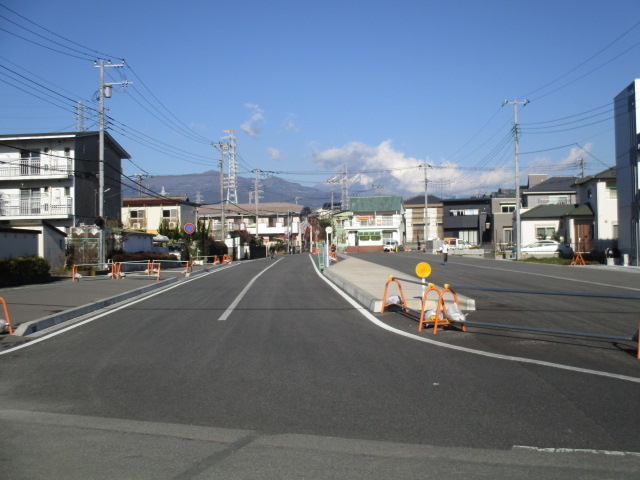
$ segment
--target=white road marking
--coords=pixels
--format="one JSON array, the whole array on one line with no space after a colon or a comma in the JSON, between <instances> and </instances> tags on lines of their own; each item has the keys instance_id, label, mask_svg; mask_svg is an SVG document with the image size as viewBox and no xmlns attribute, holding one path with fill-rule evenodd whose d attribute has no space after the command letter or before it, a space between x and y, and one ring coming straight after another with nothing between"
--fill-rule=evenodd
<instances>
[{"instance_id":1,"label":"white road marking","mask_svg":"<svg viewBox=\"0 0 640 480\"><path fill-rule=\"evenodd\" d=\"M596 455L621 456L627 456L640 457L640 452L616 451L607 450L585 449L559 448L549 447L541 448L543 447L525 446L515 445L511 448L516 449L531 450L546 453L584 453Z\"/></svg>"},{"instance_id":2,"label":"white road marking","mask_svg":"<svg viewBox=\"0 0 640 480\"><path fill-rule=\"evenodd\" d=\"M311 262L318 276L322 279L357 310L371 322L380 327L393 333L425 343L441 347L487 357L515 362L525 363L582 373L606 377L640 384L640 378L583 368L571 366L527 358L500 354L454 345L448 344L422 337L396 329L386 324L378 319L353 299L320 273L313 260L310 255Z\"/></svg>"},{"instance_id":3,"label":"white road marking","mask_svg":"<svg viewBox=\"0 0 640 480\"><path fill-rule=\"evenodd\" d=\"M128 307L183 285L229 268L238 264L229 264L228 266L217 269L213 271L202 274L188 280L182 281L140 298L130 301L125 304L79 322L73 324L69 326L56 331L28 342L2 351L0 351L0 355L4 355L21 349L26 348L71 330Z\"/></svg>"},{"instance_id":4,"label":"white road marking","mask_svg":"<svg viewBox=\"0 0 640 480\"><path fill-rule=\"evenodd\" d=\"M274 266L278 262L282 260L282 258L274 262L254 277L245 287L218 320L219 321L225 321L230 315L241 300L245 295L256 280L264 273L270 268Z\"/></svg>"},{"instance_id":5,"label":"white road marking","mask_svg":"<svg viewBox=\"0 0 640 480\"><path fill-rule=\"evenodd\" d=\"M573 282L580 283L586 283L591 285L595 285L611 287L635 291L640 291L640 288L628 287L617 284L611 284L595 282L564 277L530 272L516 272L525 275L540 276L542 277L551 278ZM455 262L457 263L455 264L469 267L486 269L502 271L513 272L515 270L495 267L482 266L473 264L468 264Z\"/></svg>"}]
</instances>

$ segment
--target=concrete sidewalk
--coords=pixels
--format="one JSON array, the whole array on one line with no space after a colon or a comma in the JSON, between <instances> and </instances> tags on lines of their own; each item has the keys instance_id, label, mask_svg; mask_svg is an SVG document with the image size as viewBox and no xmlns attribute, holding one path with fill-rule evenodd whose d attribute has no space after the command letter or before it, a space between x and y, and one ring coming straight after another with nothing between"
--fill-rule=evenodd
<instances>
[{"instance_id":1,"label":"concrete sidewalk","mask_svg":"<svg viewBox=\"0 0 640 480\"><path fill-rule=\"evenodd\" d=\"M402 287L408 307L417 310L421 310L421 304L423 288L421 284L412 282L421 282L420 277L407 275L395 270L356 258L345 255L341 255L338 262L333 264L323 272L327 278L371 311L375 313L380 313L384 294L385 284L392 276L398 279ZM457 294L460 307L463 311L475 311L475 301L470 298ZM437 298L434 292L429 292L427 305L428 309L436 308ZM399 289L396 283L391 282L388 289L388 296L399 295ZM445 301L447 305L451 300L447 294ZM443 286L437 286L440 290Z\"/></svg>"},{"instance_id":2,"label":"concrete sidewalk","mask_svg":"<svg viewBox=\"0 0 640 480\"><path fill-rule=\"evenodd\" d=\"M14 331L14 335L0 335L0 343L11 343L13 337L24 337L67 321L152 291L185 278L184 272L163 273L164 279L158 280L153 276L128 274L124 279L112 280L107 276L83 277L80 281L72 282L70 277L49 283L6 288L0 289L0 296L5 300L10 320ZM200 274L217 267L201 267L195 269L189 276ZM0 307L0 318L4 318L4 311Z\"/></svg>"}]
</instances>

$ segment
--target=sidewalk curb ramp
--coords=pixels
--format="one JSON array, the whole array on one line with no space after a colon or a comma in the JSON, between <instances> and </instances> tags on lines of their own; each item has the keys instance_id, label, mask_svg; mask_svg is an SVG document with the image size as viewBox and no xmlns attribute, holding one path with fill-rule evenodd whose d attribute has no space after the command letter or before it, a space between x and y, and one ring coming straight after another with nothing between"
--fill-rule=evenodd
<instances>
[{"instance_id":1,"label":"sidewalk curb ramp","mask_svg":"<svg viewBox=\"0 0 640 480\"><path fill-rule=\"evenodd\" d=\"M385 285L391 276L398 278L402 285L408 307L419 311L422 306L422 285L408 282L402 282L402 278L419 281L418 277L413 278L409 275L359 259L347 256L341 256L340 261L330 267L323 270L323 275L329 280L364 306L373 313L380 313L382 308L382 300ZM460 294L456 291L460 307L464 311L475 311L475 300ZM428 296L427 308L435 308L437 301L436 296ZM388 295L395 295L399 292L397 288L390 287ZM453 300L445 299L445 304Z\"/></svg>"}]
</instances>

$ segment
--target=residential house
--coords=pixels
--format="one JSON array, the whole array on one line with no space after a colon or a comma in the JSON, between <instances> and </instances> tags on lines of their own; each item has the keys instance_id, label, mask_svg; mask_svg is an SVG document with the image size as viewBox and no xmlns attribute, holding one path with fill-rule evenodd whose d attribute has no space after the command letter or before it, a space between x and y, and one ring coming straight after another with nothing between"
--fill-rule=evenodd
<instances>
[{"instance_id":1,"label":"residential house","mask_svg":"<svg viewBox=\"0 0 640 480\"><path fill-rule=\"evenodd\" d=\"M404 201L404 206L406 230L406 243L414 248L419 249L425 247L425 240L430 241L444 237L443 230L443 207L442 200L438 197L432 195L428 195L428 203L425 215L425 199L424 195L417 195Z\"/></svg>"},{"instance_id":2,"label":"residential house","mask_svg":"<svg viewBox=\"0 0 640 480\"><path fill-rule=\"evenodd\" d=\"M514 240L513 229L513 219L516 206L515 190L501 190L491 195L490 219L491 229L491 240L496 250L504 251L512 245Z\"/></svg>"},{"instance_id":3,"label":"residential house","mask_svg":"<svg viewBox=\"0 0 640 480\"><path fill-rule=\"evenodd\" d=\"M576 180L574 184L577 190L577 204L582 205L588 205L593 212L593 221L591 225L578 227L583 231L576 232L573 237L580 239L588 236L592 240L590 249L602 252L609 248L617 248L618 228L618 208L617 195L616 168L612 167L599 173Z\"/></svg>"},{"instance_id":4,"label":"residential house","mask_svg":"<svg viewBox=\"0 0 640 480\"><path fill-rule=\"evenodd\" d=\"M564 205L573 205L576 201L576 190L574 186L575 177L571 176L559 176L548 178L543 178L547 175L529 175L529 185L522 193L523 200L522 205L523 208L533 208L539 205L555 204Z\"/></svg>"},{"instance_id":5,"label":"residential house","mask_svg":"<svg viewBox=\"0 0 640 480\"><path fill-rule=\"evenodd\" d=\"M630 263L640 267L640 130L639 106L640 102L640 79L635 79L632 83L616 96L614 100L615 143L617 178L618 224L618 248L623 256L623 264Z\"/></svg>"},{"instance_id":6,"label":"residential house","mask_svg":"<svg viewBox=\"0 0 640 480\"><path fill-rule=\"evenodd\" d=\"M198 220L210 220L211 230L217 238L221 238L223 224L222 220L224 216L225 243L229 237L229 233L235 231L246 231L253 235L262 237L264 245L280 241L286 243L294 251L300 251L302 245L301 230L301 224L312 225L308 222L305 222L309 209L300 205L281 202L276 203L240 204L220 204L202 205L198 211Z\"/></svg>"},{"instance_id":7,"label":"residential house","mask_svg":"<svg viewBox=\"0 0 640 480\"><path fill-rule=\"evenodd\" d=\"M195 223L197 215L197 204L189 201L189 197L182 195L174 196L133 196L124 198L122 208L122 221L124 228L148 233L157 234L161 224L165 222L170 229L182 229L186 223Z\"/></svg>"},{"instance_id":8,"label":"residential house","mask_svg":"<svg viewBox=\"0 0 640 480\"><path fill-rule=\"evenodd\" d=\"M537 240L549 239L569 244L575 252L589 252L591 248L591 238L585 226L590 226L593 219L593 212L588 204L580 205L568 204L543 204L523 212L520 217L521 221L522 247Z\"/></svg>"},{"instance_id":9,"label":"residential house","mask_svg":"<svg viewBox=\"0 0 640 480\"><path fill-rule=\"evenodd\" d=\"M346 251L382 251L385 240L396 240L399 245L405 245L405 238L404 209L401 196L376 196L372 197L353 197L350 202L350 209L353 213L351 220L343 222L343 226L347 241Z\"/></svg>"},{"instance_id":10,"label":"residential house","mask_svg":"<svg viewBox=\"0 0 640 480\"><path fill-rule=\"evenodd\" d=\"M491 197L488 196L460 199L447 199L442 201L443 205L442 228L443 226L443 237L454 237L468 242L473 245L478 245L492 242L492 237L491 224L490 220L491 216Z\"/></svg>"},{"instance_id":11,"label":"residential house","mask_svg":"<svg viewBox=\"0 0 640 480\"><path fill-rule=\"evenodd\" d=\"M87 132L0 135L0 225L5 227L39 229L43 234L38 254L45 257L54 265L58 264L59 248L47 251L46 245L51 246L47 232L51 226L70 237L72 228L82 225L94 225L103 221L98 220L99 177L99 132ZM104 156L104 214L107 228L117 226L120 220L121 184L121 160L130 158L129 154L105 131ZM49 257L52 250L56 258ZM59 243L60 237L53 241Z\"/></svg>"}]
</instances>

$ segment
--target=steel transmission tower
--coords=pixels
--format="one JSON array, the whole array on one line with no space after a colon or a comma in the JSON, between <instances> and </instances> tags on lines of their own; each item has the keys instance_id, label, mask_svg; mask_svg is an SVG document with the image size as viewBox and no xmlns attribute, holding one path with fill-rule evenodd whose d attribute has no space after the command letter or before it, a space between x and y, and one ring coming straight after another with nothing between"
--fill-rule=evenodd
<instances>
[{"instance_id":1,"label":"steel transmission tower","mask_svg":"<svg viewBox=\"0 0 640 480\"><path fill-rule=\"evenodd\" d=\"M349 200L349 191L347 171L347 165L343 163L342 180L342 186L341 211L347 211L350 209Z\"/></svg>"},{"instance_id":2,"label":"steel transmission tower","mask_svg":"<svg viewBox=\"0 0 640 480\"><path fill-rule=\"evenodd\" d=\"M237 189L237 171L236 148L234 130L225 130L225 132L229 133L228 142L226 151L228 156L229 172L228 176L226 180L227 194L226 202L232 204L238 204Z\"/></svg>"}]
</instances>

